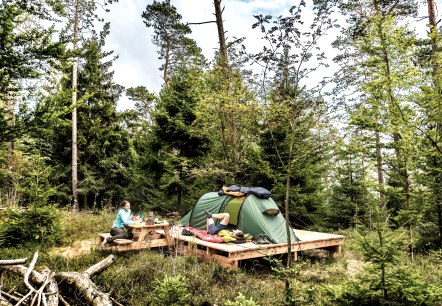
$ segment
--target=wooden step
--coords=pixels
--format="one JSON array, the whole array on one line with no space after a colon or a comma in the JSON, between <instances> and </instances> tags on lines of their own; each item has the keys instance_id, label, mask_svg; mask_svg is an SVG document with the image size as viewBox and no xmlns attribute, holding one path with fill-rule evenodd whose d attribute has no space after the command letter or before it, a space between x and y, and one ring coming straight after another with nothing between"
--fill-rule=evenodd
<instances>
[{"instance_id":1,"label":"wooden step","mask_svg":"<svg viewBox=\"0 0 442 306\"><path fill-rule=\"evenodd\" d=\"M125 239L116 239L112 242L119 245L132 244L133 242L133 240Z\"/></svg>"}]
</instances>

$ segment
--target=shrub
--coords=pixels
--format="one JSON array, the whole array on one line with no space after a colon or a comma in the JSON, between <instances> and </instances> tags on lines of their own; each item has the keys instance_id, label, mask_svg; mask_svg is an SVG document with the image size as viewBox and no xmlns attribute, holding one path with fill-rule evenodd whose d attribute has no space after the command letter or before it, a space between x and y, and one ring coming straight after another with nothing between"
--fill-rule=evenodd
<instances>
[{"instance_id":1,"label":"shrub","mask_svg":"<svg viewBox=\"0 0 442 306\"><path fill-rule=\"evenodd\" d=\"M156 285L152 296L150 305L155 306L161 306L165 305L174 306L181 306L190 305L190 297L187 289L185 276L179 275L172 277L166 275L163 281L158 281Z\"/></svg>"},{"instance_id":2,"label":"shrub","mask_svg":"<svg viewBox=\"0 0 442 306\"><path fill-rule=\"evenodd\" d=\"M254 302L252 298L251 297L248 301L242 293L239 293L234 302L230 301L225 302L225 306L260 306Z\"/></svg>"},{"instance_id":3,"label":"shrub","mask_svg":"<svg viewBox=\"0 0 442 306\"><path fill-rule=\"evenodd\" d=\"M60 241L62 237L61 214L55 205L40 206L32 205L27 210L20 210L8 209L0 225L0 241L4 247L9 247L22 246L31 243L48 246L53 245Z\"/></svg>"}]
</instances>

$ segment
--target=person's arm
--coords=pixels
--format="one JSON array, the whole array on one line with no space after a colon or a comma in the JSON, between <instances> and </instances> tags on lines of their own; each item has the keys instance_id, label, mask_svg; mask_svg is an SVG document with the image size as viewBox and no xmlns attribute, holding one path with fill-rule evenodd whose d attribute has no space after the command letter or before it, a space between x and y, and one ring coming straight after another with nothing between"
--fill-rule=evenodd
<instances>
[{"instance_id":1,"label":"person's arm","mask_svg":"<svg viewBox=\"0 0 442 306\"><path fill-rule=\"evenodd\" d=\"M122 211L121 218L122 221L125 226L129 224L135 224L135 222L131 220L131 212L129 211Z\"/></svg>"}]
</instances>

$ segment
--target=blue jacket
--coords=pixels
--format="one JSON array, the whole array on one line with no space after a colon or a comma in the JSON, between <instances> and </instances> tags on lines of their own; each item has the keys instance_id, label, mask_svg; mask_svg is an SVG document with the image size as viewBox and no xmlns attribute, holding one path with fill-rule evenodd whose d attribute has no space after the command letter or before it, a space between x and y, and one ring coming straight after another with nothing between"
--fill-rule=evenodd
<instances>
[{"instance_id":1,"label":"blue jacket","mask_svg":"<svg viewBox=\"0 0 442 306\"><path fill-rule=\"evenodd\" d=\"M128 224L134 224L135 222L131 220L131 210L126 211L125 209L121 208L118 213L116 218L112 226L112 228L123 228Z\"/></svg>"}]
</instances>

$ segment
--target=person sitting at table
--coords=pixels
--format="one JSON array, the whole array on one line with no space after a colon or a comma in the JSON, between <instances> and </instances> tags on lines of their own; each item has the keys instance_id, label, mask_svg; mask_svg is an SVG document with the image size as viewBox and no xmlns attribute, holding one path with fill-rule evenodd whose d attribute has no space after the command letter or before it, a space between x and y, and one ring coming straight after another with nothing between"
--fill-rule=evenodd
<instances>
[{"instance_id":1,"label":"person sitting at table","mask_svg":"<svg viewBox=\"0 0 442 306\"><path fill-rule=\"evenodd\" d=\"M111 236L104 239L101 246L105 246L106 243L110 243L117 239L132 239L133 235L131 231L127 231L124 226L131 224L135 224L136 222L131 220L131 215L130 204L127 200L123 200L120 205L121 207L112 226L112 228L110 232Z\"/></svg>"},{"instance_id":2,"label":"person sitting at table","mask_svg":"<svg viewBox=\"0 0 442 306\"><path fill-rule=\"evenodd\" d=\"M208 233L212 235L215 235L222 230L226 228L229 223L230 216L229 213L224 213L212 214L208 212L208 211L204 209L207 215L206 228ZM219 225L217 227L214 223L214 219L218 219L221 220Z\"/></svg>"}]
</instances>

